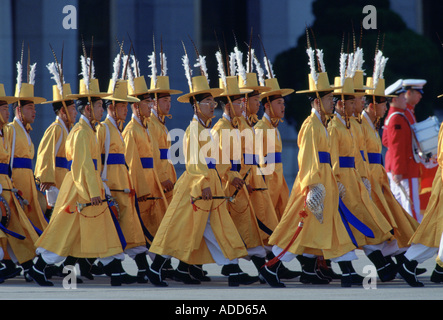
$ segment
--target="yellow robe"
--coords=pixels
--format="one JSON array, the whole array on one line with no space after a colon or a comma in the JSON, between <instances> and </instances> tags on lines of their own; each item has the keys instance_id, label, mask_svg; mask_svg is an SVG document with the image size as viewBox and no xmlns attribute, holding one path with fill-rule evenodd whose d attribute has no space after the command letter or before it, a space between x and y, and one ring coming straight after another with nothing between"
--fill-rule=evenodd
<instances>
[{"instance_id":1,"label":"yellow robe","mask_svg":"<svg viewBox=\"0 0 443 320\"><path fill-rule=\"evenodd\" d=\"M162 220L168 206L160 181L154 168L155 164L153 159L154 155L152 138L145 128L141 124L134 114L131 120L127 125L122 134L126 147L125 156L129 171L136 193L137 197L145 196L161 198L156 200L149 200L139 203L140 214L143 222L150 234L147 238L149 244L151 243Z\"/></svg>"},{"instance_id":2,"label":"yellow robe","mask_svg":"<svg viewBox=\"0 0 443 320\"><path fill-rule=\"evenodd\" d=\"M210 131L206 129L195 118L186 131L183 143L186 160L186 170L179 179L174 190L174 196L151 246L150 251L162 255L168 255L190 264L202 264L213 263L214 261L203 237L208 219L218 244L226 258L230 260L248 255L246 249L234 223L229 214L225 200L214 199L210 201L195 201L195 208L191 202L191 197L201 197L203 189L210 187L213 196L224 196L224 191L216 170L208 167L207 163L202 162L206 158L212 158L208 150L213 150L216 154L218 150L217 144L211 148ZM202 154L199 158L200 150Z\"/></svg>"},{"instance_id":3,"label":"yellow robe","mask_svg":"<svg viewBox=\"0 0 443 320\"><path fill-rule=\"evenodd\" d=\"M118 204L119 212L119 216L118 220L127 244L126 249L142 246L146 245L145 237L143 231L136 207L135 196L134 192L128 193L122 192L122 190L134 190L133 184L127 168L124 156L126 147L122 136L115 124L113 120L108 117L97 130L97 135L101 156L102 165L101 167L102 177L110 190L112 196ZM104 163L106 156L107 127L109 130L109 151L107 164Z\"/></svg>"},{"instance_id":4,"label":"yellow robe","mask_svg":"<svg viewBox=\"0 0 443 320\"><path fill-rule=\"evenodd\" d=\"M437 151L439 165L432 185L432 191L428 205L425 212L424 217L414 234L410 239L410 243L422 244L428 247L432 247L439 248L443 230L443 207L442 203L443 183L443 173L442 169L443 165L443 150L442 146L443 140L443 123L439 132L438 153ZM441 260L436 262L441 265Z\"/></svg>"},{"instance_id":5,"label":"yellow robe","mask_svg":"<svg viewBox=\"0 0 443 320\"><path fill-rule=\"evenodd\" d=\"M233 196L237 189L230 184L235 177L243 180L244 176L240 175L239 171L243 166L243 156L241 152L241 139L239 130L234 129L230 121L223 116L214 126L211 132L214 138L219 140L220 157L219 162L216 167L222 182L224 193L227 197ZM237 194L234 202L227 202L229 212L245 244L246 248L255 248L263 245L261 238L260 231L250 197L245 184L242 189Z\"/></svg>"},{"instance_id":6,"label":"yellow robe","mask_svg":"<svg viewBox=\"0 0 443 320\"><path fill-rule=\"evenodd\" d=\"M380 162L382 149L382 146L380 138L367 114L363 112L362 128L366 142L367 159L369 164L369 174L371 185L371 191L372 199L376 205L388 221L394 230L394 236L400 248L407 247L409 240L418 226L418 222L409 215L401 206L392 194L387 174L384 167Z\"/></svg>"},{"instance_id":7,"label":"yellow robe","mask_svg":"<svg viewBox=\"0 0 443 320\"><path fill-rule=\"evenodd\" d=\"M57 189L60 189L61 185L66 174L69 170L69 165L66 159L66 154L65 145L68 134L66 127L57 116L57 119L49 126L45 132L38 148L35 168L34 172L35 178L39 180L42 183L53 183Z\"/></svg>"},{"instance_id":8,"label":"yellow robe","mask_svg":"<svg viewBox=\"0 0 443 320\"><path fill-rule=\"evenodd\" d=\"M7 244L9 244L19 263L22 263L30 260L34 258L36 248L33 243L38 240L38 235L19 203L15 195L11 192L4 189L12 190L13 186L12 182L7 173L9 166L10 155L11 149L6 142L11 131L5 125L4 132L4 138L0 137L0 183L3 189L1 195L7 203L11 212L9 223L7 229L25 237L25 239L21 240L9 235L7 235L0 231L0 235L4 235L4 241L2 241L4 253L7 254Z\"/></svg>"},{"instance_id":9,"label":"yellow robe","mask_svg":"<svg viewBox=\"0 0 443 320\"><path fill-rule=\"evenodd\" d=\"M168 151L171 146L171 141L168 140L168 130L166 126L161 122L155 114L152 114L149 118L149 123L148 125L150 133L153 138L152 140L156 149L154 153L154 168L157 173L160 183L169 179L174 185L177 180L176 172L173 164L168 158ZM169 192L165 193L166 198L169 204L171 202L173 195L173 189Z\"/></svg>"},{"instance_id":10,"label":"yellow robe","mask_svg":"<svg viewBox=\"0 0 443 320\"><path fill-rule=\"evenodd\" d=\"M97 206L87 206L79 213L76 208L78 203L85 204L90 203L91 198L99 197L104 200L105 193L99 170L101 156L96 135L86 118L82 116L79 121L73 128L68 136L66 144L66 156L68 161L72 161L71 171L66 175L61 187L54 210L54 214L48 226L36 243L37 247L43 248L64 257L71 256L82 258L100 258L112 256L123 252L121 240L111 213L106 202L104 202Z\"/></svg>"},{"instance_id":11,"label":"yellow robe","mask_svg":"<svg viewBox=\"0 0 443 320\"><path fill-rule=\"evenodd\" d=\"M304 122L298 136L299 156L298 154L299 171L294 184L289 201L282 218L268 242L284 250L291 241L301 219L299 212L306 210L307 216L304 220L304 226L294 243L289 247L288 251L294 254L301 254L305 253L321 255L326 259L336 258L350 252L356 248L347 232L343 223L338 209L339 203L338 187L330 163L320 163L320 152L330 153L330 139L326 129L314 111ZM305 200L311 186L317 184L323 184L326 190L323 214L323 223L321 224L305 205Z\"/></svg>"},{"instance_id":12,"label":"yellow robe","mask_svg":"<svg viewBox=\"0 0 443 320\"><path fill-rule=\"evenodd\" d=\"M241 132L241 136L242 140L241 145L243 163L240 172L240 176L243 178L250 168L251 169L245 183L250 185L255 191L249 196L253 206L255 214L259 222L261 236L264 246L268 245L268 241L270 236L277 226L278 222L278 218L273 205L270 191L264 179L264 176L259 164L259 160L258 156L259 152L255 149L256 145L256 135L254 127L249 126L245 118L241 116L239 124L239 128Z\"/></svg>"},{"instance_id":13,"label":"yellow robe","mask_svg":"<svg viewBox=\"0 0 443 320\"><path fill-rule=\"evenodd\" d=\"M22 192L23 198L27 200L30 203L23 208L25 212L35 227L42 231L47 227L48 223L45 218L38 199L40 191L37 189L34 176L34 172L32 166L32 161L34 157L34 145L29 135L22 126L18 119L14 118L14 121L8 125L12 131L9 136L8 143L10 148L14 148L12 180L16 188ZM15 146L13 146L14 135L15 137ZM39 196L43 196L42 192Z\"/></svg>"},{"instance_id":14,"label":"yellow robe","mask_svg":"<svg viewBox=\"0 0 443 320\"><path fill-rule=\"evenodd\" d=\"M359 152L359 154L355 156L355 166L357 171L361 177L369 179L369 165L367 160L366 141L362 128L361 124L357 121L355 117L351 117L350 120L351 126L351 130L356 146L356 152Z\"/></svg>"},{"instance_id":15,"label":"yellow robe","mask_svg":"<svg viewBox=\"0 0 443 320\"><path fill-rule=\"evenodd\" d=\"M337 181L344 185L346 193L342 201L354 216L364 224L371 229L374 234L374 238L368 237L350 225L352 231L359 246L379 244L391 238L390 230L392 229L389 223L371 200L370 196L355 166L356 159L362 159L360 152L360 147L351 129L347 129L343 119L338 114L329 122L328 131L330 136L331 146L331 158L333 171Z\"/></svg>"},{"instance_id":16,"label":"yellow robe","mask_svg":"<svg viewBox=\"0 0 443 320\"><path fill-rule=\"evenodd\" d=\"M274 166L271 174L264 175L269 190L275 211L279 220L281 219L289 198L289 190L283 172L283 166L281 161L282 143L281 135L278 129L274 127L265 114L260 121L259 120L255 126L256 132L259 138L262 142L263 148L261 156L266 157L268 154L268 149L272 153L276 153L275 162L270 166ZM275 133L275 140L271 140L271 137L268 137L268 130L273 130ZM261 160L261 163L264 169L267 165L263 165L263 160Z\"/></svg>"}]
</instances>

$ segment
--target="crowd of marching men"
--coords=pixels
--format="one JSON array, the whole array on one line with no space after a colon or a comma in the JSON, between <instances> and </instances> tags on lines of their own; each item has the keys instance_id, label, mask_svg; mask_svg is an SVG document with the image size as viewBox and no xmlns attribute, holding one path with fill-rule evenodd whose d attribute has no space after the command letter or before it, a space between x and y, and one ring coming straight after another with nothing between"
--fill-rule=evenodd
<instances>
[{"instance_id":1,"label":"crowd of marching men","mask_svg":"<svg viewBox=\"0 0 443 320\"><path fill-rule=\"evenodd\" d=\"M380 281L392 281L399 274L412 287L424 286L416 277L425 271L418 264L437 255L437 262L430 281L443 283L443 267L440 241L443 227L439 200L443 191L440 165L437 172L428 206L421 223L410 215L393 196L383 161L379 130L389 102L396 101L402 85L386 94L383 74L388 60L379 49L374 59L374 73L364 81L363 49L356 47L353 53L340 55L340 73L331 86L323 60L323 50L311 47L308 34L307 54L309 67L308 89L295 92L305 95L312 111L298 133L298 173L291 192L285 181L282 163L282 140L277 126L284 120L285 100L295 90L280 88L266 53L263 67L250 46L245 54L236 47L229 58L216 51L220 86L210 88L205 59L193 45L197 56L197 64L191 62L185 46L182 61L190 92L170 89L165 54L161 51L158 65L155 50L149 57L151 71L149 88L131 47L126 55L122 47L114 60L112 77L106 92L100 90L95 73L91 50L88 56L85 46L80 58L82 70L78 94L73 94L63 75L62 57L46 65L54 82L52 102L34 95L35 65L23 66L23 59L17 63L17 82L14 96L8 96L0 84L0 122L2 141L0 148L0 209L2 213L0 228L0 282L22 274L27 282L33 281L42 286L52 286L51 277L64 276L62 267L78 264L82 277L93 279L95 275L107 274L112 286L135 283L150 283L159 287L168 286L168 278L188 284L197 284L210 279L204 269L204 264L217 263L231 286L248 285L259 281L274 287L285 287L284 280L299 277L303 284L326 284L338 278L342 287L361 286L364 278L353 269L352 261L357 259L356 250L362 250L376 268ZM179 95L176 101L190 105L190 124L182 141L187 170L177 178L169 150L171 144L166 123L170 117L171 97ZM56 118L46 131L38 147L35 168L32 162L35 150L30 135L39 104L52 104ZM126 256L135 261L138 271L136 276L128 275L121 264ZM239 266L239 259L248 259L257 269L258 276L246 274ZM289 270L284 264L296 258L300 263L301 271ZM222 107L223 116L215 122L214 111L217 106ZM14 120L8 124L10 103L13 111ZM265 108L263 117L258 119L257 114L261 105ZM341 274L334 273L331 262L339 266ZM129 107L132 113L131 120L125 124ZM171 258L178 259L177 268L172 267ZM226 131L235 133L224 140ZM199 75L193 75L194 67L198 67ZM26 72L28 83L21 81Z\"/></svg>"}]
</instances>

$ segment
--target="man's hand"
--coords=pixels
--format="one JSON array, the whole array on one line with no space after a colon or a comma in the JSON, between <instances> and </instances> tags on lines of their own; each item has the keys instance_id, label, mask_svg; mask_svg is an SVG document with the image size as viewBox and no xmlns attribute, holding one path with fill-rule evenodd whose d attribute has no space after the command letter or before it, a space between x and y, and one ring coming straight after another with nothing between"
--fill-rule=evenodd
<instances>
[{"instance_id":1,"label":"man's hand","mask_svg":"<svg viewBox=\"0 0 443 320\"><path fill-rule=\"evenodd\" d=\"M101 202L102 202L100 197L93 197L95 198L91 198L91 206L97 206L101 204Z\"/></svg>"},{"instance_id":2,"label":"man's hand","mask_svg":"<svg viewBox=\"0 0 443 320\"><path fill-rule=\"evenodd\" d=\"M235 187L238 191L239 190L243 187L243 185L246 183L240 178L236 177L231 181L231 185Z\"/></svg>"},{"instance_id":3,"label":"man's hand","mask_svg":"<svg viewBox=\"0 0 443 320\"><path fill-rule=\"evenodd\" d=\"M44 182L46 183L41 183L40 186L40 191L44 192L48 190L50 190L48 189L52 186L56 186L55 185L54 183L50 183Z\"/></svg>"},{"instance_id":4,"label":"man's hand","mask_svg":"<svg viewBox=\"0 0 443 320\"><path fill-rule=\"evenodd\" d=\"M403 179L402 176L403 175L393 175L393 179L396 184L399 185Z\"/></svg>"},{"instance_id":5,"label":"man's hand","mask_svg":"<svg viewBox=\"0 0 443 320\"><path fill-rule=\"evenodd\" d=\"M163 192L169 192L173 190L174 189L174 185L168 178L168 180L161 182L163 190L165 191Z\"/></svg>"},{"instance_id":6,"label":"man's hand","mask_svg":"<svg viewBox=\"0 0 443 320\"><path fill-rule=\"evenodd\" d=\"M209 187L202 190L202 199L205 200L212 200L212 193L210 188Z\"/></svg>"}]
</instances>

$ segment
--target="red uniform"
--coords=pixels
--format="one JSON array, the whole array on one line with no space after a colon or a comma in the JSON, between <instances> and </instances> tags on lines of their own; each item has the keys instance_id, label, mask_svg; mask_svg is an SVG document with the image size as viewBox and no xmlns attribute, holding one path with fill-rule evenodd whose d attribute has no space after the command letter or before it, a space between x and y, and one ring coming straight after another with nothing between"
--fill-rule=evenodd
<instances>
[{"instance_id":1,"label":"red uniform","mask_svg":"<svg viewBox=\"0 0 443 320\"><path fill-rule=\"evenodd\" d=\"M414 158L412 143L412 129L406 114L409 111L393 107L390 107L388 116L385 122L382 141L384 145L388 148L385 159L385 167L390 179L391 189L395 197L406 211L420 223L422 217L420 214L420 199L419 195L420 185L419 181L421 169L421 164L417 163ZM394 175L401 175L402 179L398 185L393 178Z\"/></svg>"},{"instance_id":2,"label":"red uniform","mask_svg":"<svg viewBox=\"0 0 443 320\"><path fill-rule=\"evenodd\" d=\"M396 175L402 175L403 179L420 177L420 165L414 159L412 147L412 134L410 124L406 118L408 117L405 110L391 107L389 110L384 126L382 141L384 146L388 148L385 158L385 165L386 171Z\"/></svg>"}]
</instances>

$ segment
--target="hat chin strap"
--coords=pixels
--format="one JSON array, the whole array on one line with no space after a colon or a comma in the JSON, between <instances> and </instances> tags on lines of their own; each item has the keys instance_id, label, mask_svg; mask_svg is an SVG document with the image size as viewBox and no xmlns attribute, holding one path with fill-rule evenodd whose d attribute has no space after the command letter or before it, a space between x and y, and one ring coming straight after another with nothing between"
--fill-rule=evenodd
<instances>
[{"instance_id":1,"label":"hat chin strap","mask_svg":"<svg viewBox=\"0 0 443 320\"><path fill-rule=\"evenodd\" d=\"M165 125L165 118L172 119L172 115L170 114L163 114L158 106L158 96L156 92L155 95L155 102L157 107L156 114L157 112L157 117L163 125L164 123Z\"/></svg>"},{"instance_id":2,"label":"hat chin strap","mask_svg":"<svg viewBox=\"0 0 443 320\"><path fill-rule=\"evenodd\" d=\"M325 120L323 124L326 128L328 123L331 120L333 115L331 114L326 113L326 112L323 105L322 100L318 92L316 92L317 99L318 99L320 104L321 110L323 113L325 117Z\"/></svg>"},{"instance_id":3,"label":"hat chin strap","mask_svg":"<svg viewBox=\"0 0 443 320\"><path fill-rule=\"evenodd\" d=\"M96 125L98 122L95 118L95 113L94 115L93 107L92 103L91 98L92 97L88 96L88 102L90 106L90 115L89 120L93 129L94 132L96 132Z\"/></svg>"},{"instance_id":4,"label":"hat chin strap","mask_svg":"<svg viewBox=\"0 0 443 320\"><path fill-rule=\"evenodd\" d=\"M120 132L122 132L124 127L124 120L120 119L118 115L115 103L115 101L113 101L114 111L115 116L113 117L115 122L117 123L117 126Z\"/></svg>"},{"instance_id":5,"label":"hat chin strap","mask_svg":"<svg viewBox=\"0 0 443 320\"><path fill-rule=\"evenodd\" d=\"M69 132L72 129L73 125L73 121L71 121L70 115L68 111L68 109L64 100L62 102L64 110L65 110L66 115L67 119L67 123L66 125L68 129Z\"/></svg>"},{"instance_id":6,"label":"hat chin strap","mask_svg":"<svg viewBox=\"0 0 443 320\"><path fill-rule=\"evenodd\" d=\"M282 124L284 121L280 118L276 117L272 107L271 101L270 101L269 97L270 96L266 97L270 107L269 106L270 112L271 124L275 127L277 127L281 121Z\"/></svg>"},{"instance_id":7,"label":"hat chin strap","mask_svg":"<svg viewBox=\"0 0 443 320\"><path fill-rule=\"evenodd\" d=\"M201 111L199 102L196 101L197 111L197 116L204 124L205 128L210 128L212 124L212 119L216 117L214 116L213 116L209 118L203 115L203 113ZM206 120L204 119L202 118L206 118Z\"/></svg>"},{"instance_id":8,"label":"hat chin strap","mask_svg":"<svg viewBox=\"0 0 443 320\"><path fill-rule=\"evenodd\" d=\"M144 128L147 129L148 126L149 116L142 115L142 113L139 107L140 106L136 106L136 110L137 116L140 120Z\"/></svg>"},{"instance_id":9,"label":"hat chin strap","mask_svg":"<svg viewBox=\"0 0 443 320\"><path fill-rule=\"evenodd\" d=\"M346 128L349 129L350 129L350 125L351 125L349 116L348 115L346 111L345 104L344 94L341 94L341 97L343 105L344 115L344 119L346 124Z\"/></svg>"},{"instance_id":10,"label":"hat chin strap","mask_svg":"<svg viewBox=\"0 0 443 320\"><path fill-rule=\"evenodd\" d=\"M381 117L377 116L374 118L376 118L374 122L374 125L377 131L381 130L380 129L381 121ZM375 98L375 96L373 96L373 102L375 114L376 116L376 112L375 107L377 104Z\"/></svg>"},{"instance_id":11,"label":"hat chin strap","mask_svg":"<svg viewBox=\"0 0 443 320\"><path fill-rule=\"evenodd\" d=\"M246 118L247 121L250 127L254 126L259 120L257 114L253 113L250 111L249 100L247 96L246 97L246 108L248 113L249 111L249 115Z\"/></svg>"},{"instance_id":12,"label":"hat chin strap","mask_svg":"<svg viewBox=\"0 0 443 320\"><path fill-rule=\"evenodd\" d=\"M24 117L22 112L21 105L20 101L18 101L18 107L17 105L18 111L18 117L20 121L21 121L24 126L25 124L25 128L28 133L31 131L32 131L32 126L28 123L24 124Z\"/></svg>"},{"instance_id":13,"label":"hat chin strap","mask_svg":"<svg viewBox=\"0 0 443 320\"><path fill-rule=\"evenodd\" d=\"M232 114L231 118L231 122L234 127L234 128L238 128L239 123L239 119L235 112L232 101L231 100L229 96L227 96L228 102L230 106L230 109Z\"/></svg>"}]
</instances>

